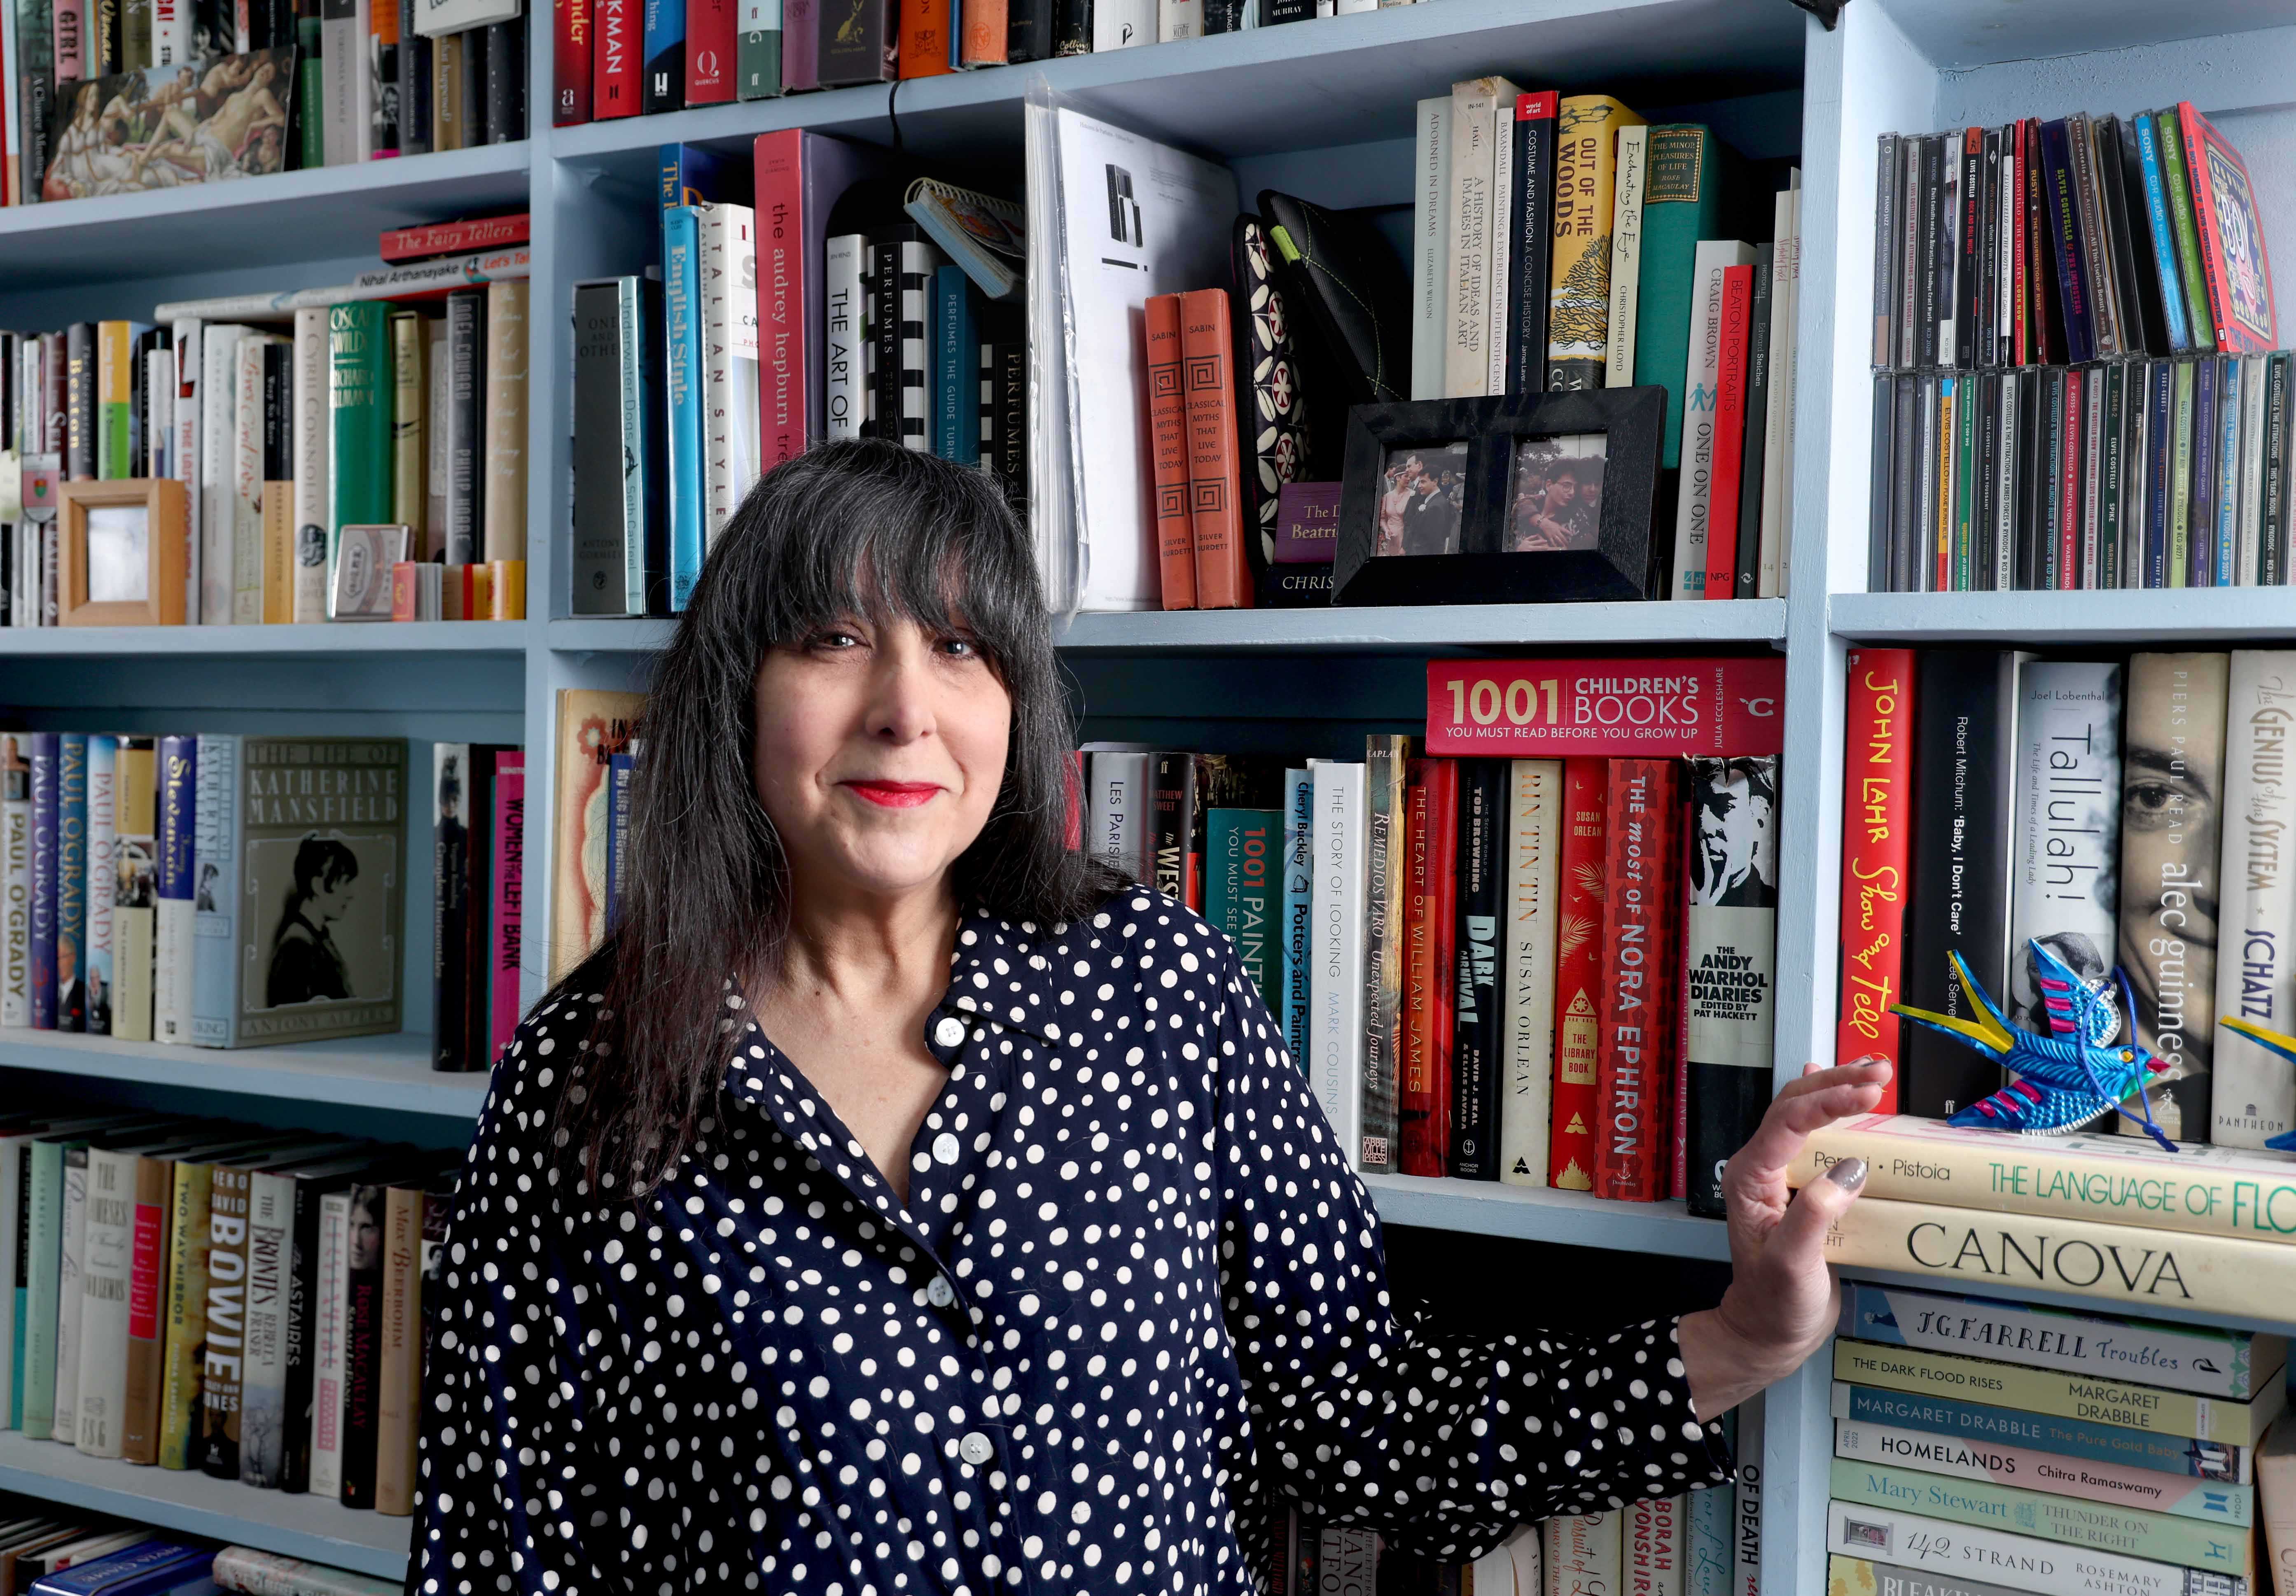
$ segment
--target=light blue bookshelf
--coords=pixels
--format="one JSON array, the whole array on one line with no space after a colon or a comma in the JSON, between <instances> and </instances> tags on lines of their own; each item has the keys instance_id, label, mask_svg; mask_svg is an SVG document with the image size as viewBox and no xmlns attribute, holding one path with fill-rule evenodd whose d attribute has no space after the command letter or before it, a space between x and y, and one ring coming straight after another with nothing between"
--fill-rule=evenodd
<instances>
[{"instance_id":1,"label":"light blue bookshelf","mask_svg":"<svg viewBox=\"0 0 2296 1596\"><path fill-rule=\"evenodd\" d=\"M1733 603L1078 616L1060 634L1087 735L1338 754L1370 730L1410 730L1424 709L1423 662L1430 654L1783 651L1790 665L1776 1044L1780 1078L1833 1051L1843 651L1854 642L2021 640L2043 645L2296 638L2296 595L2284 589L2202 593L1875 595L1865 591L1874 152L1876 135L2085 109L2128 110L2192 97L2243 147L2258 178L2282 282L2296 262L2296 34L2282 1L1850 0L1833 32L1779 0L1425 0L1424 4L1104 55L561 129L538 125L525 143L219 185L0 212L0 326L36 329L111 315L145 319L160 300L342 282L369 266L383 228L526 203L534 215L528 621L493 623L0 633L0 702L43 726L332 732L527 742L531 813L550 814L554 695L564 687L644 687L666 622L571 618L568 598L570 288L578 279L639 269L654 253L655 150L673 139L743 149L759 131L809 127L909 151L955 174L1018 175L1025 93L1039 78L1096 111L1232 163L1245 198L1275 185L1334 206L1408 205L1412 102L1472 74L1617 94L1653 119L1705 119L1749 156L1799 156L1804 184L1791 598ZM466 1135L486 1084L428 1070L428 984L412 981L403 1035L227 1054L0 1031L0 1087L207 1108L278 1123L368 1124L444 1144ZM391 1576L404 1570L408 1523L234 1484L90 1460L14 1434L0 1434L0 1486ZM1727 1257L1724 1229L1669 1205L1611 1205L1567 1192L1376 1176L1374 1196L1390 1224L1605 1249L1620 1271ZM1824 1370L1816 1364L1768 1397L1766 1596L1818 1596L1829 1433ZM406 970L430 969L430 882L419 866L407 881ZM526 898L527 996L544 989L549 904L538 885ZM529 835L528 880L547 882L551 837L541 823ZM528 103L549 106L550 50L537 45ZM414 816L411 857L427 859L427 817Z\"/></svg>"}]
</instances>

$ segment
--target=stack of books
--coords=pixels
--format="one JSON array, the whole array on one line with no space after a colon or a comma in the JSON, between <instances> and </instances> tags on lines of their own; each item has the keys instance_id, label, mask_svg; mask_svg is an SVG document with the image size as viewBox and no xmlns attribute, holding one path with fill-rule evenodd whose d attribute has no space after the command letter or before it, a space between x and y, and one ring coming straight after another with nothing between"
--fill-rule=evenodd
<instances>
[{"instance_id":1,"label":"stack of books","mask_svg":"<svg viewBox=\"0 0 2296 1596\"><path fill-rule=\"evenodd\" d=\"M2087 1596L2103 1588L2140 1596L2250 1596L2259 1573L2258 1535L2273 1486L2258 1465L2259 1447L2285 1405L2287 1341L2275 1335L2048 1310L2011 1302L1845 1281L1841 1337L1833 1345L1835 1443L1827 1527L1829 1596L1990 1596L2004 1590L2038 1596Z\"/></svg>"}]
</instances>

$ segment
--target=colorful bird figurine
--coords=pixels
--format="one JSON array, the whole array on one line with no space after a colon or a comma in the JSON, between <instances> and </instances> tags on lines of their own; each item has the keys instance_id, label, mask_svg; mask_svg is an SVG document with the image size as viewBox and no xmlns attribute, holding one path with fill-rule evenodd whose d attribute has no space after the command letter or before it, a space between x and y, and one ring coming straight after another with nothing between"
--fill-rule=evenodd
<instances>
[{"instance_id":1,"label":"colorful bird figurine","mask_svg":"<svg viewBox=\"0 0 2296 1596\"><path fill-rule=\"evenodd\" d=\"M2133 1040L2115 1046L2122 1024L2102 987L2086 983L2037 939L2028 944L2054 1035L2045 1036L2012 1027L1976 982L1958 953L1952 955L1954 968L1971 1006L1972 1019L1960 1019L1898 1004L1890 1005L1892 1012L1953 1036L2002 1063L2018 1076L2010 1085L1951 1115L1949 1125L2031 1135L2064 1135L2127 1105L2138 1113L2150 1136L2171 1152L2177 1147L2154 1124L2144 1087L2169 1067ZM2125 976L2116 972L2125 1004L2135 1012ZM2296 1039L2281 1038L2284 1051L2296 1058Z\"/></svg>"},{"instance_id":2,"label":"colorful bird figurine","mask_svg":"<svg viewBox=\"0 0 2296 1596\"><path fill-rule=\"evenodd\" d=\"M2238 1017L2223 1017L2218 1021L2221 1027L2234 1031L2292 1060L2296 1060L2296 1036L2267 1028ZM2296 1129L2267 1140L2266 1145L2269 1150L2296 1152Z\"/></svg>"}]
</instances>

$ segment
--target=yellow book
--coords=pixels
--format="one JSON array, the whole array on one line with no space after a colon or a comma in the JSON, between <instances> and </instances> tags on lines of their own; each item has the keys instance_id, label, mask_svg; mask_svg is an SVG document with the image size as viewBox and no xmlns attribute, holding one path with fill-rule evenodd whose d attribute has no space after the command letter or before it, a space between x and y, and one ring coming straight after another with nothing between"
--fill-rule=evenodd
<instances>
[{"instance_id":1,"label":"yellow book","mask_svg":"<svg viewBox=\"0 0 2296 1596\"><path fill-rule=\"evenodd\" d=\"M527 512L527 471L528 282L516 280L491 282L487 287L483 457L485 480L480 559L490 561L523 561L526 552Z\"/></svg>"},{"instance_id":2,"label":"yellow book","mask_svg":"<svg viewBox=\"0 0 2296 1596\"><path fill-rule=\"evenodd\" d=\"M488 618L498 620L525 619L525 562L521 561L489 561L490 598Z\"/></svg>"},{"instance_id":3,"label":"yellow book","mask_svg":"<svg viewBox=\"0 0 2296 1596\"><path fill-rule=\"evenodd\" d=\"M419 312L394 311L389 320L393 381L391 422L392 464L392 521L408 526L410 556L418 558L426 546L427 504L427 324Z\"/></svg>"},{"instance_id":4,"label":"yellow book","mask_svg":"<svg viewBox=\"0 0 2296 1596\"><path fill-rule=\"evenodd\" d=\"M292 624L293 618L295 556L294 482L265 482L262 491L262 619L265 624Z\"/></svg>"},{"instance_id":5,"label":"yellow book","mask_svg":"<svg viewBox=\"0 0 2296 1596\"><path fill-rule=\"evenodd\" d=\"M165 1469L184 1469L192 1467L192 1451L201 1417L203 1344L206 1338L206 1307L209 1286L208 1265L210 1227L211 1162L185 1160L175 1164L168 1248L168 1262L158 1464Z\"/></svg>"},{"instance_id":6,"label":"yellow book","mask_svg":"<svg viewBox=\"0 0 2296 1596\"><path fill-rule=\"evenodd\" d=\"M1608 346L1617 135L1622 127L1645 126L1645 119L1610 95L1578 95L1562 98L1558 110L1554 248L1549 291L1548 389L1590 389L1603 387Z\"/></svg>"},{"instance_id":7,"label":"yellow book","mask_svg":"<svg viewBox=\"0 0 2296 1596\"><path fill-rule=\"evenodd\" d=\"M132 424L135 383L134 344L135 327L127 321L103 321L96 323L97 393L95 466L98 479L125 479L142 475L132 455Z\"/></svg>"},{"instance_id":8,"label":"yellow book","mask_svg":"<svg viewBox=\"0 0 2296 1596\"><path fill-rule=\"evenodd\" d=\"M1842 1339L1835 1342L1835 1379L1867 1387L1953 1399L2125 1428L2251 1447L2285 1404L2286 1381L2268 1379L2251 1402L2169 1390L2061 1370L2038 1368L1912 1348Z\"/></svg>"}]
</instances>

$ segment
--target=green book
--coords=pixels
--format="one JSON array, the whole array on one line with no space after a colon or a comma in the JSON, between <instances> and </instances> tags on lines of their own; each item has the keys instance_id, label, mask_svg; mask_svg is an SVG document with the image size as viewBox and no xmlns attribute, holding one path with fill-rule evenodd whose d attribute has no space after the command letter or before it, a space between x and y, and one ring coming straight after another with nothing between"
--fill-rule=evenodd
<instances>
[{"instance_id":1,"label":"green book","mask_svg":"<svg viewBox=\"0 0 2296 1596\"><path fill-rule=\"evenodd\" d=\"M53 1430L60 1263L64 1141L35 1140L27 1150L28 1185L25 1364L21 1405L18 1409L18 1427L28 1434L46 1439Z\"/></svg>"},{"instance_id":2,"label":"green book","mask_svg":"<svg viewBox=\"0 0 2296 1596\"><path fill-rule=\"evenodd\" d=\"M2200 251L2200 241L2177 114L2174 108L2153 113L2169 195L2168 207L2175 236L2177 266L2193 320L2194 349L2201 354L2215 350L2216 340Z\"/></svg>"},{"instance_id":3,"label":"green book","mask_svg":"<svg viewBox=\"0 0 2296 1596\"><path fill-rule=\"evenodd\" d=\"M1214 807L1208 811L1204 869L1204 913L1209 922L1228 937L1265 1003L1276 1002L1277 962L1283 951L1275 937L1282 898L1283 814L1275 809Z\"/></svg>"},{"instance_id":4,"label":"green book","mask_svg":"<svg viewBox=\"0 0 2296 1596\"><path fill-rule=\"evenodd\" d=\"M737 98L744 102L778 96L782 91L781 73L782 30L777 27L740 33L737 47ZM762 7L769 20L779 21L779 5ZM744 5L745 13L754 8Z\"/></svg>"},{"instance_id":5,"label":"green book","mask_svg":"<svg viewBox=\"0 0 2296 1596\"><path fill-rule=\"evenodd\" d=\"M1723 237L1724 189L1736 186L1738 158L1702 124L1653 125L1649 135L1636 315L1634 383L1664 387L1668 394L1661 465L1672 470L1680 464L1694 282L1694 256L1699 241Z\"/></svg>"},{"instance_id":6,"label":"green book","mask_svg":"<svg viewBox=\"0 0 2296 1596\"><path fill-rule=\"evenodd\" d=\"M1953 591L1968 592L1973 587L1972 572L1974 517L1973 507L1979 472L1979 399L1977 384L1974 379L1965 377L1956 380L1956 423L1958 431L1953 581Z\"/></svg>"},{"instance_id":7,"label":"green book","mask_svg":"<svg viewBox=\"0 0 2296 1596\"><path fill-rule=\"evenodd\" d=\"M2176 364L2172 414L2173 442L2169 496L2169 536L2167 585L2172 588L2188 585L2190 520L2194 420L2194 368L2188 361Z\"/></svg>"},{"instance_id":8,"label":"green book","mask_svg":"<svg viewBox=\"0 0 2296 1596\"><path fill-rule=\"evenodd\" d=\"M332 498L328 560L332 570L337 536L342 526L390 524L393 518L392 444L393 378L385 303L371 301L335 306L329 310L332 435L329 463Z\"/></svg>"},{"instance_id":9,"label":"green book","mask_svg":"<svg viewBox=\"0 0 2296 1596\"><path fill-rule=\"evenodd\" d=\"M297 18L298 66L293 116L299 143L299 168L307 170L325 166L323 64L321 56L322 19L316 15Z\"/></svg>"}]
</instances>

